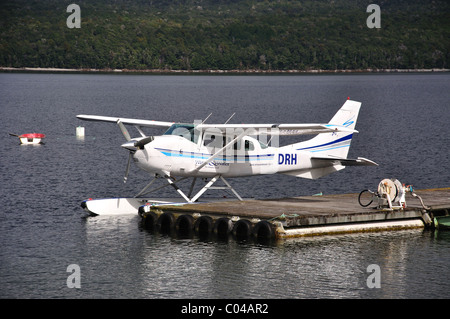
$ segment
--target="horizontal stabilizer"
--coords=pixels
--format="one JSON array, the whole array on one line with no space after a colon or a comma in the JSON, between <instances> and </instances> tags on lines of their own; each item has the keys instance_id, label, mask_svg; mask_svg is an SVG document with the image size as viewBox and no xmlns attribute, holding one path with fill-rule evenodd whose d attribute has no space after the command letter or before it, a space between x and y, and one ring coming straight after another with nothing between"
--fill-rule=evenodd
<instances>
[{"instance_id":1,"label":"horizontal stabilizer","mask_svg":"<svg viewBox=\"0 0 450 319\"><path fill-rule=\"evenodd\" d=\"M298 177L310 179L316 179L325 176L343 169L347 166L378 166L378 164L370 160L360 157L356 159L351 159L332 157L311 157L311 163L314 168L299 170L295 170L291 171L283 172L283 174Z\"/></svg>"},{"instance_id":2,"label":"horizontal stabilizer","mask_svg":"<svg viewBox=\"0 0 450 319\"><path fill-rule=\"evenodd\" d=\"M285 172L283 172L283 174L302 178L311 179L317 179L321 177L325 176L338 171L344 169L345 167L341 165L331 165L325 166L321 167L320 167L302 170L297 170Z\"/></svg>"},{"instance_id":3,"label":"horizontal stabilizer","mask_svg":"<svg viewBox=\"0 0 450 319\"><path fill-rule=\"evenodd\" d=\"M313 166L327 166L332 165L353 166L378 166L378 164L368 159L361 157L356 158L358 159L349 159L330 157L311 157L311 161L313 162Z\"/></svg>"}]
</instances>

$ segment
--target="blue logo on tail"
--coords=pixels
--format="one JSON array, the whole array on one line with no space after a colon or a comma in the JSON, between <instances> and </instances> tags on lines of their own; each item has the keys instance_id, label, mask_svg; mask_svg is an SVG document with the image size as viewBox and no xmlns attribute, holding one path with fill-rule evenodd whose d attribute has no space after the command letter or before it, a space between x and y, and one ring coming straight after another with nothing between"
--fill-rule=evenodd
<instances>
[{"instance_id":1,"label":"blue logo on tail","mask_svg":"<svg viewBox=\"0 0 450 319\"><path fill-rule=\"evenodd\" d=\"M355 122L351 119L353 119L353 117L351 118L342 124L343 126L347 127L353 124Z\"/></svg>"}]
</instances>

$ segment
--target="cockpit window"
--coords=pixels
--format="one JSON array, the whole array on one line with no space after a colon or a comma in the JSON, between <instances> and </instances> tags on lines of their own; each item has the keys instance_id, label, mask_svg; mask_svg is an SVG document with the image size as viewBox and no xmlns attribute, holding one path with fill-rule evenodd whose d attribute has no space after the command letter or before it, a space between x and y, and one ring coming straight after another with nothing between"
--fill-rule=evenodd
<instances>
[{"instance_id":1,"label":"cockpit window","mask_svg":"<svg viewBox=\"0 0 450 319\"><path fill-rule=\"evenodd\" d=\"M254 151L255 147L254 149L254 144L250 141L249 140L245 140L245 151Z\"/></svg>"},{"instance_id":2,"label":"cockpit window","mask_svg":"<svg viewBox=\"0 0 450 319\"><path fill-rule=\"evenodd\" d=\"M195 127L194 124L174 124L162 135L172 135L179 136L183 137L192 142L197 143L199 133L195 131Z\"/></svg>"}]
</instances>

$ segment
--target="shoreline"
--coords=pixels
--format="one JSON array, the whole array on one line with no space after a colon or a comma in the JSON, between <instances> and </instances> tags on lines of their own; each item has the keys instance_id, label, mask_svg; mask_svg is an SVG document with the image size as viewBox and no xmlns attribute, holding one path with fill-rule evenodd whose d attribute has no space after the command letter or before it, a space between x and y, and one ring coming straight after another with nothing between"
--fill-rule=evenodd
<instances>
[{"instance_id":1,"label":"shoreline","mask_svg":"<svg viewBox=\"0 0 450 319\"><path fill-rule=\"evenodd\" d=\"M159 69L146 69L142 70L134 69L101 69L83 68L79 69L65 68L48 68L22 67L18 68L12 67L0 67L0 72L32 72L79 73L133 73L156 74L185 74L189 75L196 74L273 74L322 74L345 73L431 73L436 72L440 73L445 72L450 72L450 69L441 69L437 68L425 69L357 69L345 70L347 69L329 70L323 70L319 69L309 70L264 70L254 69L240 70L236 69L232 70L215 70L211 69L201 70L181 70Z\"/></svg>"}]
</instances>

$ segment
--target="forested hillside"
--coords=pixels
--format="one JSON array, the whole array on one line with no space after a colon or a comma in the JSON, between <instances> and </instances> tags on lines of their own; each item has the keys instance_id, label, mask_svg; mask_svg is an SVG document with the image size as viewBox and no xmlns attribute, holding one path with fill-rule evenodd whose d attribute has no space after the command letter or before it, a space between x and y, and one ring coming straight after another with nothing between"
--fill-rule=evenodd
<instances>
[{"instance_id":1,"label":"forested hillside","mask_svg":"<svg viewBox=\"0 0 450 319\"><path fill-rule=\"evenodd\" d=\"M331 70L380 69L407 68L450 68L450 2L446 0L423 1L413 0L384 1L340 0L293 1L281 0L87 0L14 0L6 1L0 0L0 67L94 68L99 69L235 70L305 70L316 69ZM70 3L77 3L81 9L81 28L67 28L66 21L70 14L65 11ZM370 3L377 3L381 9L381 28L367 28L366 21L369 15L366 10Z\"/></svg>"}]
</instances>

